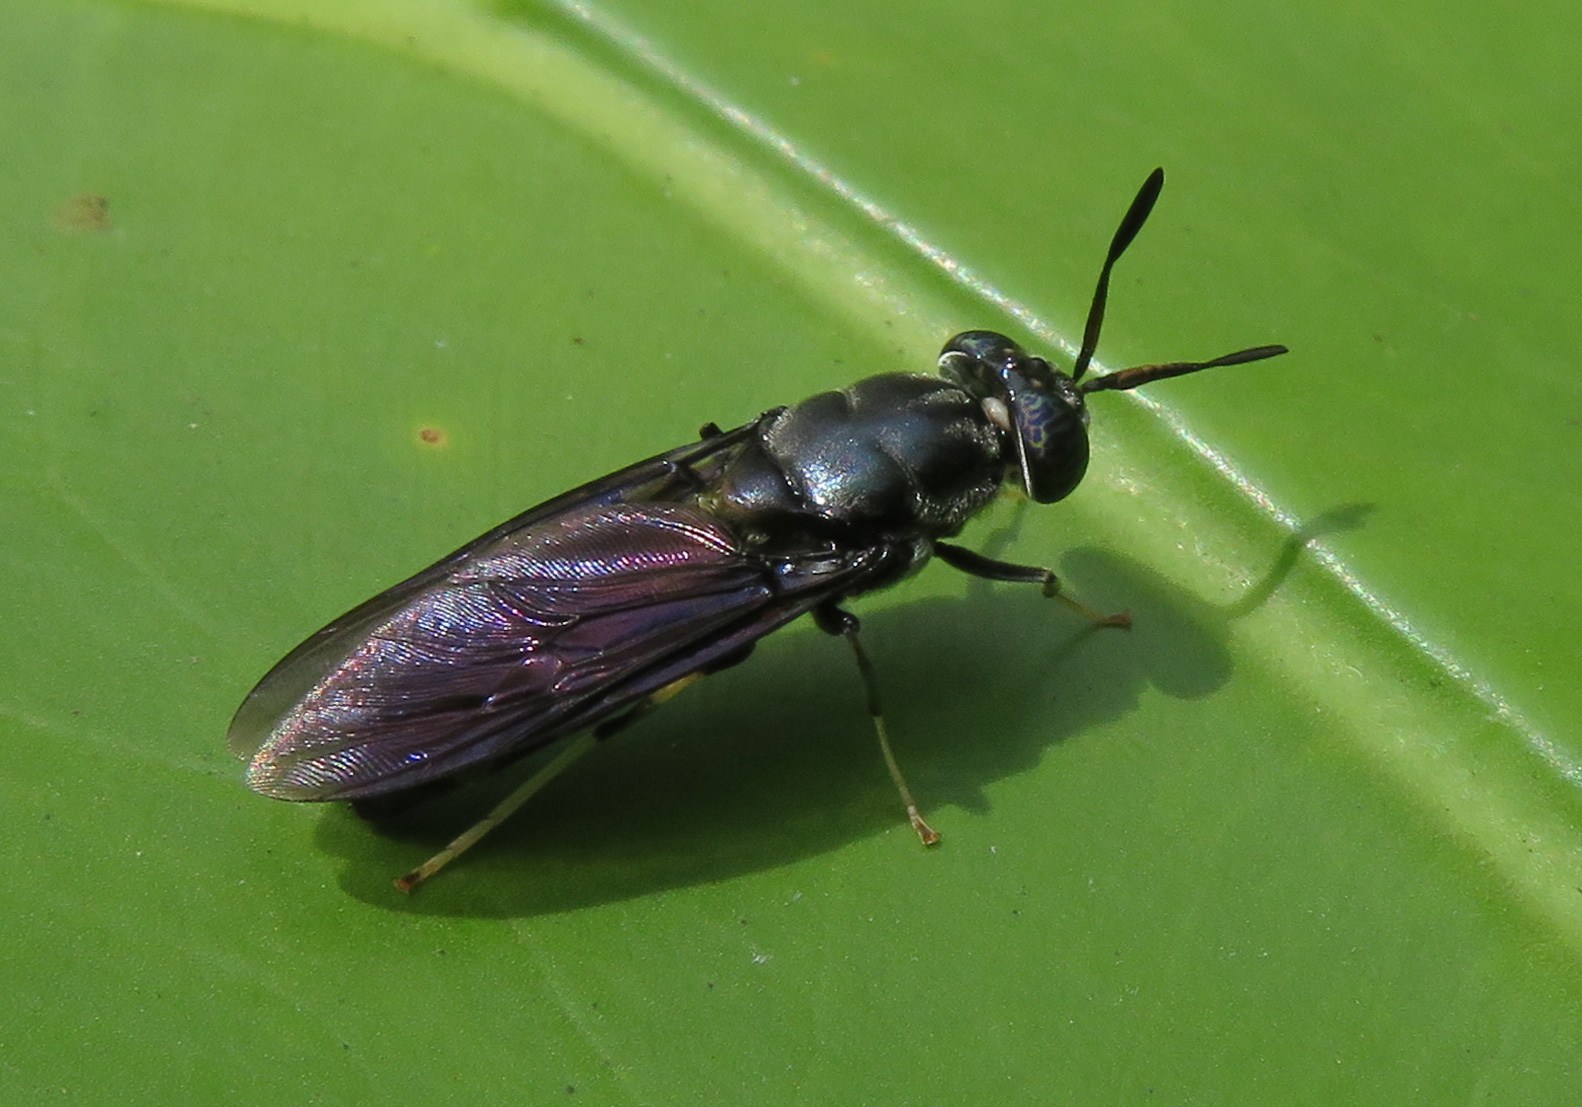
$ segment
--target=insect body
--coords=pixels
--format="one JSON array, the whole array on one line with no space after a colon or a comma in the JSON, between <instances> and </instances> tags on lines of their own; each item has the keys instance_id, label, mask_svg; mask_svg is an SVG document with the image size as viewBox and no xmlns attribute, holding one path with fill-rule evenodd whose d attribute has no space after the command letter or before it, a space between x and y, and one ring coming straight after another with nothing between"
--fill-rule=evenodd
<instances>
[{"instance_id":1,"label":"insect body","mask_svg":"<svg viewBox=\"0 0 1582 1107\"><path fill-rule=\"evenodd\" d=\"M248 760L247 784L265 795L288 800L364 800L415 789L472 767L516 758L573 734L583 735L475 828L397 884L408 891L486 832L591 743L698 676L740 662L759 638L805 614L852 643L884 754L914 826L926 844L939 838L923 821L892 757L857 621L839 605L848 598L896 582L935 556L968 574L1059 589L1053 572L992 560L947 542L1009 479L1039 503L1061 500L1078 485L1088 461L1086 394L1283 354L1283 346L1259 347L1209 361L1141 366L1080 382L1098 340L1111 268L1144 222L1164 181L1156 169L1124 218L1102 269L1081 351L1069 376L997 333L973 330L951 338L940 357L941 376L885 374L772 411L730 431L705 426L702 438L561 495L515 518L331 623L278 662L244 701L230 726L230 748Z\"/></svg>"}]
</instances>

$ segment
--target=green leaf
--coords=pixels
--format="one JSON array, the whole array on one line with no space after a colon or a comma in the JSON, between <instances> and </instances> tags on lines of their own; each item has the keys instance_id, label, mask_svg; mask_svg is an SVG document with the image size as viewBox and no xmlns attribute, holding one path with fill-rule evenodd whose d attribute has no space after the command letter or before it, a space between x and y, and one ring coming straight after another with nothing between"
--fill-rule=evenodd
<instances>
[{"instance_id":1,"label":"green leaf","mask_svg":"<svg viewBox=\"0 0 1582 1107\"><path fill-rule=\"evenodd\" d=\"M1568 1102L1575 1094L1582 973L1582 777L1577 490L1582 487L1582 320L1566 294L1579 265L1577 12L1554 4L1525 9L900 3L731 5L10 1L0 48L0 226L6 246L0 324L0 501L9 527L0 692L8 897L0 1085L7 1101L231 1101L944 1102ZM343 810L271 803L245 792L223 738L230 712L269 664L325 620L533 502L694 435L877 371L926 370L950 332L994 327L1069 359L1113 224L1155 163L1171 175L1158 211L1116 273L1101 360L1110 367L1287 342L1290 357L1093 399L1094 468L1070 502L996 512L964 540L1020 561L1051 563L1087 603L1134 613L1132 633L1094 632L1024 589L974 584L940 566L859 603L900 759L944 844L924 852L900 817L844 646L799 625L598 750L443 878L408 900L388 884L487 804L502 781L457 790L384 836Z\"/></svg>"}]
</instances>

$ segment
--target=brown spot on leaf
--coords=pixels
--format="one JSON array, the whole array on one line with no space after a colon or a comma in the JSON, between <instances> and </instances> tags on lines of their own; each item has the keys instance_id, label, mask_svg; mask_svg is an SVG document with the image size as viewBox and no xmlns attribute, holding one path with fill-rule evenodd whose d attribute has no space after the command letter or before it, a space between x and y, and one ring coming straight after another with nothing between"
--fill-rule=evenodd
<instances>
[{"instance_id":1,"label":"brown spot on leaf","mask_svg":"<svg viewBox=\"0 0 1582 1107\"><path fill-rule=\"evenodd\" d=\"M109 211L109 200L107 196L94 193L84 193L69 198L58 204L52 212L52 223L57 230L70 233L93 233L107 231L112 227Z\"/></svg>"}]
</instances>

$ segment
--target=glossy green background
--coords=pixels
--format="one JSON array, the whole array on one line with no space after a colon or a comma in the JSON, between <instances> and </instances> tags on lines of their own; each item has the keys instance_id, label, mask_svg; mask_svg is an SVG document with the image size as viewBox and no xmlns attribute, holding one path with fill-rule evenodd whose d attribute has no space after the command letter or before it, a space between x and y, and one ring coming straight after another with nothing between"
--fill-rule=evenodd
<instances>
[{"instance_id":1,"label":"glossy green background","mask_svg":"<svg viewBox=\"0 0 1582 1107\"><path fill-rule=\"evenodd\" d=\"M6 519L0 718L7 754L0 1084L7 1100L473 1101L698 1102L1567 1102L1576 1088L1582 969L1582 836L1577 547L1582 409L1577 87L1575 10L1310 5L811 3L765 15L736 5L145 4L5 0L0 52L0 505ZM1154 163L1172 174L1159 211L1117 274L1102 361L1111 366L1286 341L1291 358L1094 401L1094 471L1068 504L985 520L968 541L1057 567L1090 602L1134 611L1134 632L1093 634L1021 590L975 585L941 567L860 605L902 759L946 845L925 853L897 817L844 648L800 626L611 744L420 897L401 899L387 883L487 800L488 787L437 804L404 836L382 839L345 811L274 804L246 794L222 738L230 711L272 661L323 620L536 500L693 434L871 372L926 368L949 332L987 325L1068 355L1113 221Z\"/></svg>"}]
</instances>

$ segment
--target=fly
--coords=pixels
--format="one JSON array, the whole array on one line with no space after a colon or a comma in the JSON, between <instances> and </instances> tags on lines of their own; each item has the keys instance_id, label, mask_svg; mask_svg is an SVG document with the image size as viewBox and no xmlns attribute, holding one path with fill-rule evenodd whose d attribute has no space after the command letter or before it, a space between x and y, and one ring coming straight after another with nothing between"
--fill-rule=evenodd
<instances>
[{"instance_id":1,"label":"fly","mask_svg":"<svg viewBox=\"0 0 1582 1107\"><path fill-rule=\"evenodd\" d=\"M744 660L759 639L803 615L849 643L858 666L881 751L915 832L926 846L937 842L895 762L858 620L842 606L849 598L896 583L936 557L957 570L989 580L1035 584L1100 625L1129 626L1129 616L1101 616L1064 595L1052 570L999 561L948 542L1010 481L1040 504L1062 500L1079 484L1089 462L1086 395L1285 354L1283 345L1259 346L1206 361L1142 365L1082 381L1098 343L1112 268L1144 224L1164 184L1163 170L1152 172L1122 219L1101 269L1079 353L1069 375L995 331L968 331L949 339L939 359L940 376L887 373L777 409L730 430L707 424L698 440L622 469L532 508L325 626L273 667L241 704L229 728L229 747L247 761L246 784L265 796L292 801L370 801L418 789L472 768L512 760L567 738L559 753L469 830L395 884L409 892L475 843L595 743L698 678Z\"/></svg>"}]
</instances>

